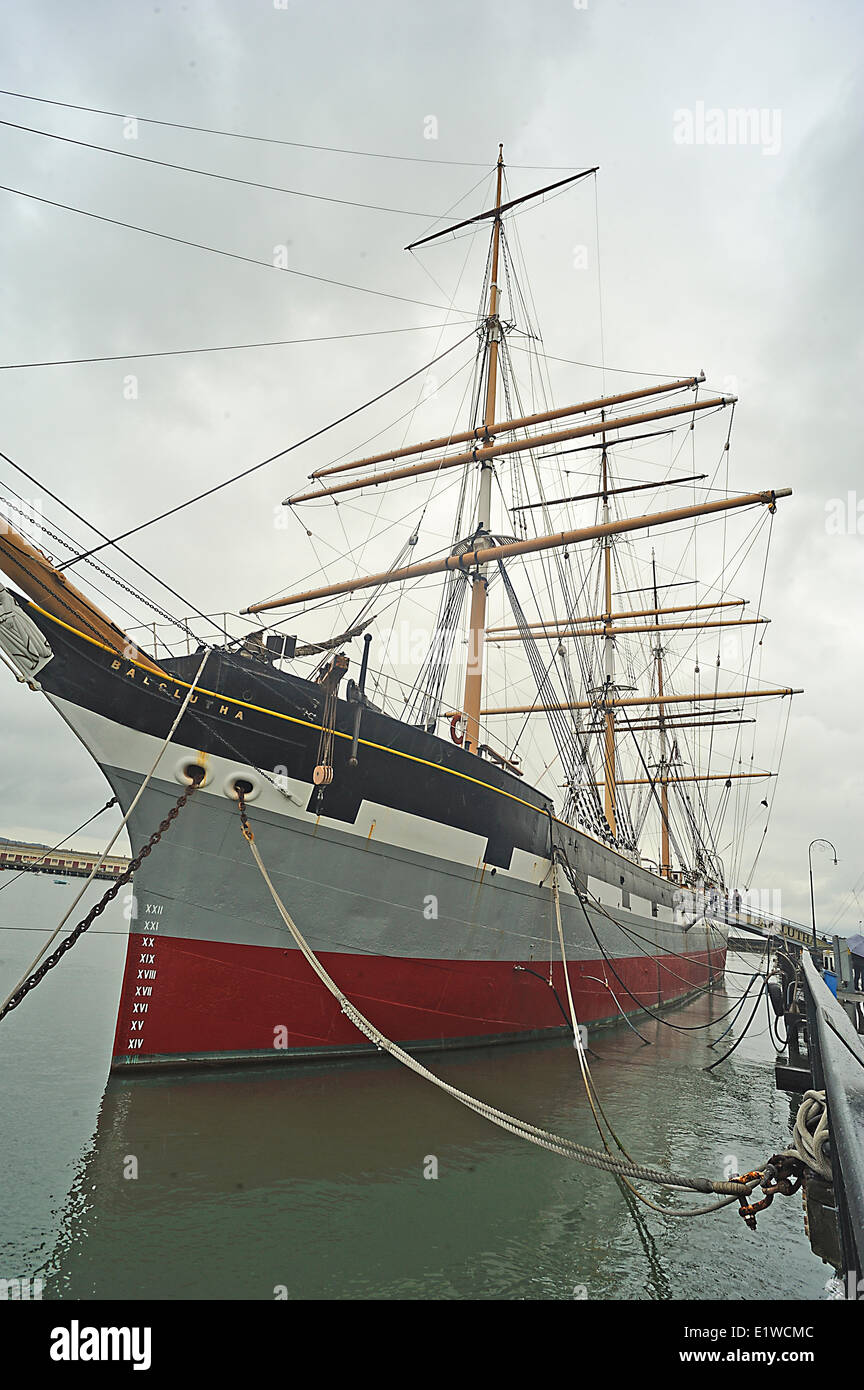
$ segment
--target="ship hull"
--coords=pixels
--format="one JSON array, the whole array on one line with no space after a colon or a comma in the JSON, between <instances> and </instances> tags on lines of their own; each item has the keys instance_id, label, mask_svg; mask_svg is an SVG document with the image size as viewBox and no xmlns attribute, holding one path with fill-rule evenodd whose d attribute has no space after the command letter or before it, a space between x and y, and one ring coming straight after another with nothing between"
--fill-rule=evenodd
<instances>
[{"instance_id":1,"label":"ship hull","mask_svg":"<svg viewBox=\"0 0 864 1390\"><path fill-rule=\"evenodd\" d=\"M561 875L560 898L568 976L580 1022L588 1027L684 999L721 977L726 943L716 927L681 922L673 885L557 819L543 794L438 738L375 712L364 712L357 770L348 767L353 709L339 702L333 784L320 799L311 779L320 731L319 692L308 682L265 675L236 661L206 676L128 822L133 854L143 846L184 788L192 762L207 776L138 870L126 903L130 931L113 1056L116 1069L347 1055L373 1050L311 970L283 924L242 834L234 784L248 783L250 824L278 894L337 985L386 1036L412 1047L468 1046L567 1033L566 982L554 914L552 849L565 854L581 891ZM150 770L198 662L177 666L177 680L160 681L41 615L41 624L56 654L41 678L49 698L99 764L126 812Z\"/></svg>"}]
</instances>

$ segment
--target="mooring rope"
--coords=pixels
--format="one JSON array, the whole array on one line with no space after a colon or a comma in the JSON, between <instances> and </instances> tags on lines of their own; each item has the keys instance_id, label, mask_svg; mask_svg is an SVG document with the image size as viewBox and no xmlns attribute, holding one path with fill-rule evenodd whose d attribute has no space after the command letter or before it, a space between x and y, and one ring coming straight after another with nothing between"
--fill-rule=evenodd
<instances>
[{"instance_id":1,"label":"mooring rope","mask_svg":"<svg viewBox=\"0 0 864 1390\"><path fill-rule=\"evenodd\" d=\"M558 853L553 851L552 890L560 952L564 971L571 1022L574 1034L574 1046L577 1050L584 1088L602 1142L607 1153L612 1154L598 1116L598 1110L619 1150L634 1167L638 1167L625 1147L608 1118L594 1087L593 1077L585 1054L578 1023L570 983L561 912L558 873ZM639 1201L660 1214L677 1217L693 1217L712 1213L736 1201L735 1196L724 1196L717 1202L695 1209L678 1210L657 1204L649 1199L622 1173L618 1175L620 1180Z\"/></svg>"},{"instance_id":2,"label":"mooring rope","mask_svg":"<svg viewBox=\"0 0 864 1390\"><path fill-rule=\"evenodd\" d=\"M803 1100L797 1112L793 1132L794 1147L783 1152L782 1157L797 1158L820 1177L830 1183L834 1180L830 1158L824 1151L830 1140L826 1096L825 1091L808 1090L804 1094Z\"/></svg>"},{"instance_id":3,"label":"mooring rope","mask_svg":"<svg viewBox=\"0 0 864 1390\"><path fill-rule=\"evenodd\" d=\"M244 797L238 788L238 798L243 834L278 912L308 964L340 1006L341 1010L355 1027L379 1049L385 1051L403 1065L496 1126L548 1150L622 1177L637 1178L664 1186L705 1193L723 1195L732 1200L747 1196L761 1179L762 1173L749 1174L747 1180L717 1182L707 1178L689 1176L634 1163L611 1154L598 1151L530 1124L477 1099L443 1080L386 1036L358 1010L332 979L294 922L272 881L261 856L246 814Z\"/></svg>"}]
</instances>

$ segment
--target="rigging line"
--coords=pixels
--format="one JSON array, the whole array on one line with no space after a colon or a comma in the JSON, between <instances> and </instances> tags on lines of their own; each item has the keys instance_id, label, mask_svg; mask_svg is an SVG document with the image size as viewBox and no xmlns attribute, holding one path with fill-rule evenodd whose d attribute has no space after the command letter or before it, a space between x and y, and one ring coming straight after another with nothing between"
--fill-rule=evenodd
<instances>
[{"instance_id":1,"label":"rigging line","mask_svg":"<svg viewBox=\"0 0 864 1390\"><path fill-rule=\"evenodd\" d=\"M423 505L412 534L418 536L429 506L433 499L442 475L438 472L433 475L432 486ZM409 415L403 431L402 440L403 445L411 429L416 413L422 402L426 381L428 377L428 372L419 386L414 406ZM452 292L449 296L448 315L452 310L455 298L459 292L474 242L473 237L466 251L459 274ZM453 418L454 428L469 388L470 383L466 381L459 404ZM386 499L386 490L380 490L376 515L380 515ZM348 539L343 520L340 515L340 520L347 543ZM365 550L363 546L358 562ZM440 343L439 335L436 351ZM475 232L479 230L475 225Z\"/></svg>"},{"instance_id":2,"label":"rigging line","mask_svg":"<svg viewBox=\"0 0 864 1390\"><path fill-rule=\"evenodd\" d=\"M402 328L281 340L230 344L205 347L93 356L68 359L55 359L24 362L0 363L0 371L133 360L137 360L266 348L291 345L307 345L322 342L340 341L462 326L455 323L410 325Z\"/></svg>"},{"instance_id":3,"label":"rigging line","mask_svg":"<svg viewBox=\"0 0 864 1390\"><path fill-rule=\"evenodd\" d=\"M544 190L538 190L514 201L525 205L512 212L513 202L505 202L501 210L507 212L509 223L514 224L523 216L531 213L572 191L569 186L556 192L550 190L559 188L557 183ZM426 241L436 240L449 235L451 240L443 244L451 246L472 234L465 229L473 222L486 221L492 217L496 209L492 208L474 218L455 223L453 227L442 229L428 238L418 238L404 249L409 252ZM526 200L540 196L540 201L530 203ZM561 181L572 186L573 178ZM586 175L594 170L583 170L582 175ZM505 176L504 185L509 189Z\"/></svg>"},{"instance_id":4,"label":"rigging line","mask_svg":"<svg viewBox=\"0 0 864 1390\"><path fill-rule=\"evenodd\" d=\"M417 300L410 297L338 280L274 263L163 232L51 199L9 186L0 184L0 190L23 198L89 218L101 222L230 259L259 266L299 278L426 308L433 308L439 311L445 310L446 306ZM467 315L470 311L457 309L453 311Z\"/></svg>"},{"instance_id":5,"label":"rigging line","mask_svg":"<svg viewBox=\"0 0 864 1390\"><path fill-rule=\"evenodd\" d=\"M97 534L104 535L101 531L21 466L0 449L0 457L59 505ZM117 545L118 552L129 560L158 584L198 616L208 622L207 616L184 596L121 547ZM182 620L173 617L169 614L165 614L178 628L192 636L195 635ZM213 624L229 639L230 635L226 629L218 624ZM57 566L58 571L65 566Z\"/></svg>"},{"instance_id":6,"label":"rigging line","mask_svg":"<svg viewBox=\"0 0 864 1390\"><path fill-rule=\"evenodd\" d=\"M607 1153L611 1156L612 1152L601 1122L601 1116L609 1131L610 1136L626 1159L632 1164L633 1160L611 1123L597 1093L586 1054L581 1038L570 983L570 973L567 959L561 915L557 860L553 860L552 889L560 951L570 1015L570 1022L585 1091L600 1138ZM648 1199L623 1175L619 1180L635 1196L653 1210L661 1211L665 1210ZM550 951L550 985L552 970L552 960Z\"/></svg>"},{"instance_id":7,"label":"rigging line","mask_svg":"<svg viewBox=\"0 0 864 1390\"><path fill-rule=\"evenodd\" d=\"M721 560L721 568L720 577L723 582L721 589L721 598L725 596L726 588L726 571L727 563L726 559L728 538L728 527L724 524L722 535ZM729 482L729 445L734 414L734 405L733 405L728 424L726 441L715 471L715 477L719 470L725 455L726 469L726 482ZM709 746L706 770L710 771L711 761L713 750L713 733ZM719 654L719 639L718 641L718 656Z\"/></svg>"},{"instance_id":8,"label":"rigging line","mask_svg":"<svg viewBox=\"0 0 864 1390\"><path fill-rule=\"evenodd\" d=\"M132 813L151 781L190 703L212 649L205 646L199 667L180 707L164 739L160 744L156 757L111 839L92 869L77 895L49 939L43 943L37 955L22 977L0 1005L0 1020L13 1007L12 1000L32 973L79 903L122 832L126 828Z\"/></svg>"},{"instance_id":9,"label":"rigging line","mask_svg":"<svg viewBox=\"0 0 864 1390\"><path fill-rule=\"evenodd\" d=\"M495 171L491 170L486 170L471 187L461 197L457 197L456 203L450 203L450 207L443 213L429 224L424 230L424 236L427 232L431 232L436 223L445 221L456 208L478 190L482 183L490 183L495 175Z\"/></svg>"},{"instance_id":10,"label":"rigging line","mask_svg":"<svg viewBox=\"0 0 864 1390\"><path fill-rule=\"evenodd\" d=\"M419 517L415 518L413 530L411 530L411 543L417 543L419 536L419 532L425 519L426 511L435 496L435 490L439 485L441 474L435 474L432 486L419 514ZM396 613L393 614L393 626L396 626L396 622L399 617L399 612L402 600L406 597L408 590L406 584L401 584L396 586L399 588L399 601L396 606ZM465 398L471 385L471 378L466 378L464 387L460 402L454 415L454 427L456 427L456 421L461 412ZM385 500L385 493L382 492L378 505L378 513L375 518L377 521ZM447 491L447 484L439 491L439 499L441 494ZM456 638L456 630L453 631L453 639ZM431 642L435 641L435 637L433 637ZM346 542L347 540L347 530L346 532ZM422 672L422 663L421 670ZM461 282L461 274L460 279ZM344 523L343 528L344 531Z\"/></svg>"},{"instance_id":11,"label":"rigging line","mask_svg":"<svg viewBox=\"0 0 864 1390\"><path fill-rule=\"evenodd\" d=\"M366 151L308 143L171 121L143 116L133 116L128 112L115 111L41 97L0 88L0 95L57 107L113 117L125 121L133 120L140 123L261 143L369 158L455 167L472 167L490 169L487 161L448 160L414 156L405 156L373 151ZM512 164L508 167L528 170L569 171L579 166L556 166L525 164Z\"/></svg>"},{"instance_id":12,"label":"rigging line","mask_svg":"<svg viewBox=\"0 0 864 1390\"><path fill-rule=\"evenodd\" d=\"M745 881L745 888L752 882L753 876L764 846L772 811L773 811L774 796L772 795L764 829L748 876ZM779 778L790 720L792 703L790 698L787 708L786 720L777 762L777 769L775 781L775 796L776 794L776 782Z\"/></svg>"},{"instance_id":13,"label":"rigging line","mask_svg":"<svg viewBox=\"0 0 864 1390\"><path fill-rule=\"evenodd\" d=\"M448 207L446 212L435 218L424 230L424 236L419 239L424 240L425 234L429 232L435 227L436 223L450 217L451 213L471 196L482 184L489 185L494 175L492 170L487 170L463 195ZM416 262L425 272L442 294L446 294L435 278L415 252L411 249L410 253Z\"/></svg>"},{"instance_id":14,"label":"rigging line","mask_svg":"<svg viewBox=\"0 0 864 1390\"><path fill-rule=\"evenodd\" d=\"M617 919L612 919L606 908L598 898L596 904L599 910L606 916L626 935L637 941L645 942L650 946L656 946L657 942L641 934L634 928L625 926ZM724 968L724 973L733 976L737 975L746 976L752 980L755 976L749 971L740 971L731 969L727 964ZM664 953L693 964L693 958L682 953L674 951L667 947ZM711 930L718 934L722 934L712 921L707 923ZM699 915L690 922L691 927L695 925ZM656 955L652 956L650 952L644 952L656 961ZM675 978L681 979L685 978L676 975Z\"/></svg>"},{"instance_id":15,"label":"rigging line","mask_svg":"<svg viewBox=\"0 0 864 1390\"><path fill-rule=\"evenodd\" d=\"M766 973L761 986L753 1009L742 1032L731 1047L725 1054L703 1069L705 1072L710 1072L728 1058L738 1047L746 1035L754 1019L763 995L766 991L767 981L767 960L766 962Z\"/></svg>"},{"instance_id":16,"label":"rigging line","mask_svg":"<svg viewBox=\"0 0 864 1390\"><path fill-rule=\"evenodd\" d=\"M176 625L176 620L156 605L96 562L87 562L105 576L109 581L127 592L153 612L157 613L172 625ZM90 588L133 621L133 625L149 629L150 623L139 623L140 613L132 613L116 596L107 592L87 575L86 582ZM48 535L66 551L74 551L77 545L65 539L44 522L40 523L39 532ZM28 537L25 525L19 516L13 518L17 528L25 538L35 543L32 537ZM53 563L52 555L47 550L43 551ZM0 521L2 521L2 509L0 509ZM4 484L4 490L9 486Z\"/></svg>"},{"instance_id":17,"label":"rigging line","mask_svg":"<svg viewBox=\"0 0 864 1390\"><path fill-rule=\"evenodd\" d=\"M447 213L437 215L429 213L366 203L324 195L237 177L210 170L205 170L110 147L48 131L19 124L0 118L0 126L38 135L50 139L92 150L107 153L139 162L266 191L272 191L310 200L406 216L412 216L426 219L447 220Z\"/></svg>"},{"instance_id":18,"label":"rigging line","mask_svg":"<svg viewBox=\"0 0 864 1390\"><path fill-rule=\"evenodd\" d=\"M680 863L684 864L684 858L677 843L677 834L673 829L671 822L671 815L664 816L660 797L657 790L658 779L652 777L647 764L635 731L630 728L631 722L629 714L625 707L620 707L618 713L623 714L625 722L638 755L656 805L661 821L665 825L674 849Z\"/></svg>"},{"instance_id":19,"label":"rigging line","mask_svg":"<svg viewBox=\"0 0 864 1390\"><path fill-rule=\"evenodd\" d=\"M93 527L104 539L104 543L78 555L60 568L65 568L100 551L109 545L117 546L117 542L139 532L242 479L331 430L396 391L467 341L473 336L473 330L464 337L419 369L377 395L282 450L183 502L110 539Z\"/></svg>"},{"instance_id":20,"label":"rigging line","mask_svg":"<svg viewBox=\"0 0 864 1390\"><path fill-rule=\"evenodd\" d=\"M123 580L117 571L97 561L88 560L87 564L113 584L122 589L161 617L170 622L174 621L169 613ZM5 481L0 487L23 505L19 506L14 503L7 503L14 514L9 518L24 535L28 527L33 524L27 501ZM66 550L75 554L79 544L59 523L54 523L56 530L40 518L37 530L45 533ZM104 597L109 597L90 579L91 586ZM124 609L128 616L137 620L139 616ZM36 540L31 537L31 543L36 544Z\"/></svg>"},{"instance_id":21,"label":"rigging line","mask_svg":"<svg viewBox=\"0 0 864 1390\"><path fill-rule=\"evenodd\" d=\"M764 523L766 513L762 512L750 533L741 543L732 558L733 560L743 550L743 554L732 578L739 572L757 541L760 528ZM688 658L699 641L699 631L693 637L685 638L686 644L684 651L674 651L670 648L664 648L668 656L676 657L674 664L670 664L670 676L676 676L683 663ZM641 679L651 668L651 657L646 657L645 666L640 667L638 675ZM705 585L708 590L715 588L715 585ZM670 573L682 573L678 569ZM680 530L687 530L684 526ZM739 673L742 678L744 673Z\"/></svg>"},{"instance_id":22,"label":"rigging line","mask_svg":"<svg viewBox=\"0 0 864 1390\"><path fill-rule=\"evenodd\" d=\"M517 343L513 344L517 351L532 353L546 362L555 362L618 374L638 375L663 380L674 380L679 379L686 374L681 372L671 373L661 373L630 369L617 368L591 362L565 358L540 351L531 347L523 347Z\"/></svg>"},{"instance_id":23,"label":"rigging line","mask_svg":"<svg viewBox=\"0 0 864 1390\"><path fill-rule=\"evenodd\" d=\"M605 345L600 248L599 213L598 182L596 172L593 177L594 189L595 235L595 241L597 260L597 281L598 311L602 373L601 381L603 386L603 394L605 394L605 381L606 377L605 360Z\"/></svg>"},{"instance_id":24,"label":"rigging line","mask_svg":"<svg viewBox=\"0 0 864 1390\"><path fill-rule=\"evenodd\" d=\"M773 532L774 513L769 511L768 516L768 534L756 612L761 612L769 557ZM756 629L754 628L745 680L749 682L756 646ZM739 742L741 735L740 726L736 731L733 744L732 757L733 762L738 749ZM719 839L729 802L727 799L726 809L718 827L716 839Z\"/></svg>"},{"instance_id":25,"label":"rigging line","mask_svg":"<svg viewBox=\"0 0 864 1390\"><path fill-rule=\"evenodd\" d=\"M337 464L350 457L356 457L358 451L364 449L399 424L410 417L416 408L412 405L409 409L377 430L372 435L352 446L340 455L333 457L329 460L330 464ZM474 360L473 355L468 362L462 364L449 376L441 384L440 390L445 387ZM461 344L467 341L473 334L468 334L464 339L460 340ZM347 500L343 500L339 505L351 505ZM463 326L454 324L449 326ZM311 480L312 475L307 475ZM430 361L429 366L434 365Z\"/></svg>"},{"instance_id":26,"label":"rigging line","mask_svg":"<svg viewBox=\"0 0 864 1390\"><path fill-rule=\"evenodd\" d=\"M618 982L637 1007L657 1021L676 1031L693 1032L707 1028L724 1019L737 1008L738 1001L725 1013L704 1023L690 1026L674 1024L642 1003L632 992L617 973L594 928L586 908L583 893L594 901L595 905L602 910L603 906L588 890L586 881L585 890L578 888L578 876L564 857L561 861L567 875L570 880L592 936L605 962ZM602 913L617 926L621 926L605 909Z\"/></svg>"},{"instance_id":27,"label":"rigging line","mask_svg":"<svg viewBox=\"0 0 864 1390\"><path fill-rule=\"evenodd\" d=\"M829 931L841 921L853 907L853 898L860 910L861 906L858 891L864 883L864 874L861 874L841 900L840 906L834 915L830 924Z\"/></svg>"},{"instance_id":28,"label":"rigging line","mask_svg":"<svg viewBox=\"0 0 864 1390\"><path fill-rule=\"evenodd\" d=\"M554 559L541 555L540 562L541 570L546 580L548 592L554 594L551 570L553 565L557 568L559 579L568 609L574 611L579 597L574 592L566 566L557 552ZM503 358L506 363L507 373L504 390L508 389L509 378L512 377L513 387L519 408L524 414L524 406L518 382L512 369L512 363L509 352L509 342L505 339L505 347ZM591 569L583 568L581 553L576 549L576 567L582 580L580 595L584 590ZM543 498L543 490L538 468L537 458L534 450L529 450L529 457L539 492ZM528 314L514 262L513 272L522 305L527 318ZM553 529L550 512L547 505L543 510L543 518L549 531ZM515 242L517 253L524 267L524 257L521 250L521 244L517 229L515 233ZM529 576L529 584L539 617L541 612L537 594ZM547 398L547 388L550 384L544 381L539 372L540 378L540 389L544 403ZM587 683L587 675L580 645L577 644L578 657ZM505 268L508 272L508 284L509 282L509 270L508 263L511 259L507 242L505 240ZM524 478L521 461L517 466L517 476ZM534 382L532 373L532 396Z\"/></svg>"},{"instance_id":29,"label":"rigging line","mask_svg":"<svg viewBox=\"0 0 864 1390\"><path fill-rule=\"evenodd\" d=\"M764 590L769 555L773 533L773 514L769 513L769 522L767 542L758 602L760 609ZM753 659L758 646L759 655L758 662L758 678L762 680L762 664L764 631L757 645L755 628L754 628L748 667L748 678L752 667ZM739 825L746 817L749 807L751 788L746 788L744 796L738 798L736 810L739 809ZM741 838L735 858L735 867L740 870L743 851L743 838ZM755 757L757 729L754 725L750 756L751 767ZM741 733L740 726L736 735L735 752L738 746L738 737ZM741 792L740 783L735 792Z\"/></svg>"},{"instance_id":30,"label":"rigging line","mask_svg":"<svg viewBox=\"0 0 864 1390\"><path fill-rule=\"evenodd\" d=\"M44 863L46 858L57 851L71 839L105 811L109 809L117 803L116 795L111 797L103 806L55 845L45 850L43 855L36 863ZM0 893L25 873L32 870L22 869L0 886Z\"/></svg>"},{"instance_id":31,"label":"rigging line","mask_svg":"<svg viewBox=\"0 0 864 1390\"><path fill-rule=\"evenodd\" d=\"M656 946L657 942L652 942L650 938L644 937L627 927L617 919L612 918L599 899L595 899L595 908L619 929L623 935L633 943L645 958L658 965L659 961L656 952L647 951L637 943L641 941ZM713 979L713 964L705 964L685 955L680 952L673 951L667 947L664 951L664 959L666 955L689 963L707 971ZM673 978L683 983L693 986L693 980L680 975L664 963L662 969ZM706 919L706 926L712 931L723 939L719 929ZM733 971L724 966L724 972L733 975L742 975L749 972ZM697 919L695 917L689 926L694 927ZM714 1018L711 1023L715 1023L721 1020ZM709 956L711 948L707 949ZM734 1011L734 1005L730 1012Z\"/></svg>"},{"instance_id":32,"label":"rigging line","mask_svg":"<svg viewBox=\"0 0 864 1390\"><path fill-rule=\"evenodd\" d=\"M367 542L361 542L347 551L342 550L324 537L316 536L304 524L294 510L289 508L289 513L312 541L317 540L342 558L349 559ZM414 507L386 524L378 533L379 539L393 528L407 523L415 512ZM302 584L322 573L326 572L327 563L319 563L318 568L308 572L295 582ZM455 477L442 487L438 495L439 501L446 491L461 484L465 474ZM356 504L345 502L340 505L367 517L373 515ZM274 620L270 627L277 627L281 624L292 620L293 614L283 615ZM267 600L283 592L283 585L277 590L266 596ZM446 538L443 533L434 533L443 542ZM318 554L313 543L312 547L318 560Z\"/></svg>"},{"instance_id":33,"label":"rigging line","mask_svg":"<svg viewBox=\"0 0 864 1390\"><path fill-rule=\"evenodd\" d=\"M730 582L736 578L756 543L761 528L764 524L766 514L763 510L749 534L745 536L728 562L730 565L740 554L741 557L735 570L730 577ZM687 640L684 651L670 653L675 659L675 664L670 669L670 675L676 675L682 664L689 656L698 642L698 634ZM718 584L711 583L704 586L707 593L719 588ZM731 592L727 584L720 590L721 594ZM681 573L681 567L679 566L666 572ZM726 571L721 571L718 578L723 578ZM647 669L650 662L646 662L646 666L641 674ZM658 564L658 568L668 568Z\"/></svg>"}]
</instances>

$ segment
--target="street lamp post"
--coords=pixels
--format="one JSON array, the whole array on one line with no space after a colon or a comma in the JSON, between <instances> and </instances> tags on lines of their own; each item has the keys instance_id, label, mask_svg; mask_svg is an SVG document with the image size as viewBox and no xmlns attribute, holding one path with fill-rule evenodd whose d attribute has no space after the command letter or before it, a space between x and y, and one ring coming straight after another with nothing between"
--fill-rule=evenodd
<instances>
[{"instance_id":1,"label":"street lamp post","mask_svg":"<svg viewBox=\"0 0 864 1390\"><path fill-rule=\"evenodd\" d=\"M813 935L813 949L817 949L817 937L815 913L815 904L812 861L812 849L814 845L821 844L828 846L832 850L834 857L833 862L836 867L838 862L836 849L832 843L822 837L812 840L808 848L808 855L810 886L811 906L811 915Z\"/></svg>"}]
</instances>

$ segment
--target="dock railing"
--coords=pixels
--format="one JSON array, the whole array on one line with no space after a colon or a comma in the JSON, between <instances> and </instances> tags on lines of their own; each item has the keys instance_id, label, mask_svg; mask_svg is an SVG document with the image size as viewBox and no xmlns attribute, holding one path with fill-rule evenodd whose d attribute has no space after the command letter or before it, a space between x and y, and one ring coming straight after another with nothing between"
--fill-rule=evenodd
<instances>
[{"instance_id":1,"label":"dock railing","mask_svg":"<svg viewBox=\"0 0 864 1390\"><path fill-rule=\"evenodd\" d=\"M828 988L807 951L801 951L801 961L807 1025L807 1044L812 1088L826 1093L834 1189L841 1247L845 1266L846 1298L864 1300L864 1281L862 1277L862 1257L864 1253L864 1044L845 1009Z\"/></svg>"}]
</instances>

